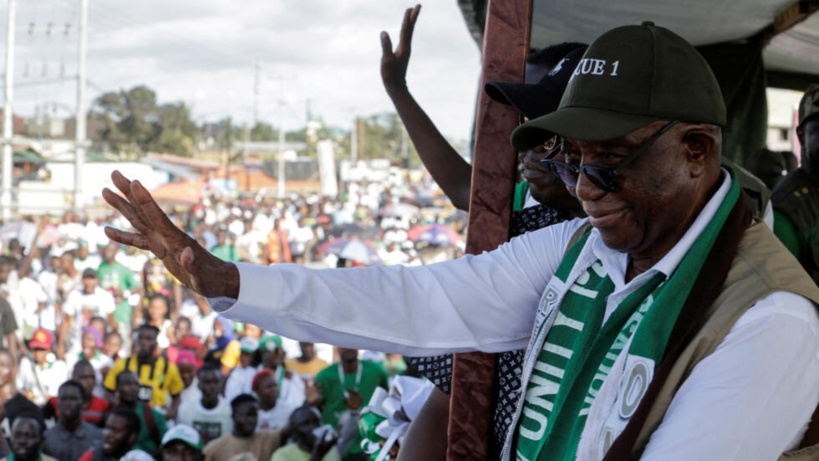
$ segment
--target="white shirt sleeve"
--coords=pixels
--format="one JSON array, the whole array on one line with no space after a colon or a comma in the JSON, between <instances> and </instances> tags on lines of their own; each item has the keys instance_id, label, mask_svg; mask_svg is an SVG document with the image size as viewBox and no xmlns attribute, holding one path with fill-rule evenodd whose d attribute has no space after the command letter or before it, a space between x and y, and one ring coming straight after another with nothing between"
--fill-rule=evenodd
<instances>
[{"instance_id":1,"label":"white shirt sleeve","mask_svg":"<svg viewBox=\"0 0 819 461\"><path fill-rule=\"evenodd\" d=\"M49 299L48 295L43 287L43 285L36 281L32 279L30 279L32 283L30 288L32 292L32 296L36 299L37 303L41 304L48 303Z\"/></svg>"},{"instance_id":2,"label":"white shirt sleeve","mask_svg":"<svg viewBox=\"0 0 819 461\"><path fill-rule=\"evenodd\" d=\"M72 290L69 294L65 301L62 305L62 310L65 315L73 317L77 315L78 306L82 297L81 293L76 290Z\"/></svg>"},{"instance_id":3,"label":"white shirt sleeve","mask_svg":"<svg viewBox=\"0 0 819 461\"><path fill-rule=\"evenodd\" d=\"M32 363L28 357L23 357L19 364L16 379L16 384L17 390L20 392L33 389L31 384L34 382L33 376Z\"/></svg>"},{"instance_id":4,"label":"white shirt sleeve","mask_svg":"<svg viewBox=\"0 0 819 461\"><path fill-rule=\"evenodd\" d=\"M115 300L113 296L109 291L105 290L100 290L99 295L99 299L100 303L99 308L101 314L106 316L115 312L116 307Z\"/></svg>"},{"instance_id":5,"label":"white shirt sleeve","mask_svg":"<svg viewBox=\"0 0 819 461\"><path fill-rule=\"evenodd\" d=\"M541 294L562 259L567 243L583 220L574 220L529 233L514 239L494 251L427 266L409 267L402 266L314 270L291 264L268 266L237 264L241 279L239 299L234 303L226 298L212 299L213 308L228 318L255 324L266 330L302 341L324 342L340 346L419 356L473 350L496 352L524 348L528 342Z\"/></svg>"},{"instance_id":6,"label":"white shirt sleeve","mask_svg":"<svg viewBox=\"0 0 819 461\"><path fill-rule=\"evenodd\" d=\"M704 459L725 460L775 460L785 451L795 448L801 440L809 420L819 401L819 314L813 303L795 294L779 292L762 299L742 316L714 352L696 365L673 399L662 423L651 438L641 459L666 461Z\"/></svg>"}]
</instances>

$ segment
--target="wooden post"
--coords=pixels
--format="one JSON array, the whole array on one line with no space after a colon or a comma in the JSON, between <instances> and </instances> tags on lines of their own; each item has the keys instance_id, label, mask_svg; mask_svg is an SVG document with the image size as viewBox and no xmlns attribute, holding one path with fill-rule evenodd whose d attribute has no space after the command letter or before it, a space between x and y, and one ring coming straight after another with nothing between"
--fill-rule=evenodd
<instances>
[{"instance_id":1,"label":"wooden post","mask_svg":"<svg viewBox=\"0 0 819 461\"><path fill-rule=\"evenodd\" d=\"M518 125L519 115L512 107L497 103L485 95L482 87L487 81L524 82L525 60L528 53L533 1L489 0L484 36L481 90L478 102L467 247L467 253L475 254L494 249L508 240L508 230L512 204L517 158L509 140L512 130ZM486 460L494 402L493 387L495 363L495 354L468 353L456 354L453 366L453 376L448 437L447 460Z\"/></svg>"}]
</instances>

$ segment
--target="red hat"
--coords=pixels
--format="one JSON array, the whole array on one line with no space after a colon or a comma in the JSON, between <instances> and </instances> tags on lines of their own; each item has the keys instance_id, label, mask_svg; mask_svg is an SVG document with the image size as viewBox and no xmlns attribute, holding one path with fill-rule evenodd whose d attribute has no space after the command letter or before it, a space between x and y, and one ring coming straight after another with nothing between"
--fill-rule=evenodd
<instances>
[{"instance_id":1,"label":"red hat","mask_svg":"<svg viewBox=\"0 0 819 461\"><path fill-rule=\"evenodd\" d=\"M256 391L259 384L262 378L266 376L270 376L275 378L275 375L273 371L267 368L263 368L262 370L257 373L254 377L252 381L252 391Z\"/></svg>"},{"instance_id":2,"label":"red hat","mask_svg":"<svg viewBox=\"0 0 819 461\"><path fill-rule=\"evenodd\" d=\"M34 349L43 349L50 350L53 345L53 336L49 331L42 328L38 328L34 333L29 343L29 348Z\"/></svg>"},{"instance_id":3,"label":"red hat","mask_svg":"<svg viewBox=\"0 0 819 461\"><path fill-rule=\"evenodd\" d=\"M203 345L197 337L193 336L188 336L180 341L179 347L183 349L192 348L196 349L197 351L201 351Z\"/></svg>"}]
</instances>

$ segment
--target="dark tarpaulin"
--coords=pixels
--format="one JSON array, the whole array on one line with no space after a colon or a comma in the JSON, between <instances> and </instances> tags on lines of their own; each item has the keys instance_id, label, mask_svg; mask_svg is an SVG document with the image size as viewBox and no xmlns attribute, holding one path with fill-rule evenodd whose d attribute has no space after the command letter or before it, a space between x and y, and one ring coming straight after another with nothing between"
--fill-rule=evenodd
<instances>
[{"instance_id":1,"label":"dark tarpaulin","mask_svg":"<svg viewBox=\"0 0 819 461\"><path fill-rule=\"evenodd\" d=\"M742 166L746 165L749 158L755 155L766 146L768 115L767 108L765 71L762 56L762 46L756 42L746 44L718 44L698 48L711 67L719 83L727 109L727 124L723 132L723 158L730 160Z\"/></svg>"},{"instance_id":2,"label":"dark tarpaulin","mask_svg":"<svg viewBox=\"0 0 819 461\"><path fill-rule=\"evenodd\" d=\"M511 132L518 125L518 114L513 108L495 102L481 92L478 103L467 246L467 253L475 254L494 249L507 240L515 177L516 153L509 141ZM487 458L487 445L492 409L492 394L495 359L494 354L470 353L455 355L453 367L452 395L450 401L450 420L448 434L447 460L483 460ZM492 0L489 5L485 29L490 40L484 40L481 89L486 81L523 81L531 17L531 1Z\"/></svg>"}]
</instances>

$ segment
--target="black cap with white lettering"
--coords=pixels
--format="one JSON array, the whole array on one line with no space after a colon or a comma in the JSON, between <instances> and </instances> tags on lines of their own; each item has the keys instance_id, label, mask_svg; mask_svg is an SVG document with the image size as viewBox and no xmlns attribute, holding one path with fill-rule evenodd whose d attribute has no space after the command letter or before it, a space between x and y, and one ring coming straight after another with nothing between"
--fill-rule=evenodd
<instances>
[{"instance_id":1,"label":"black cap with white lettering","mask_svg":"<svg viewBox=\"0 0 819 461\"><path fill-rule=\"evenodd\" d=\"M557 109L570 77L588 46L584 45L570 52L564 57L536 84L501 82L487 82L484 87L487 95L496 101L512 106L520 113L529 119L533 119L552 112Z\"/></svg>"},{"instance_id":2,"label":"black cap with white lettering","mask_svg":"<svg viewBox=\"0 0 819 461\"><path fill-rule=\"evenodd\" d=\"M599 141L617 138L658 120L675 120L714 124L724 127L726 120L726 109L718 83L709 66L697 50L684 39L667 29L646 22L641 25L620 27L607 32L592 43L577 66L557 111L530 121L518 127L512 134L512 144L520 151L541 143L551 132L568 138L590 141Z\"/></svg>"}]
</instances>

